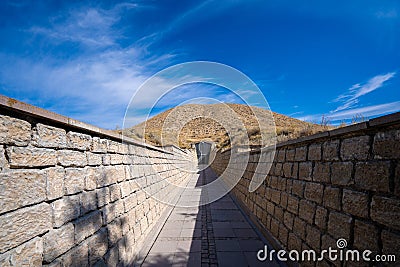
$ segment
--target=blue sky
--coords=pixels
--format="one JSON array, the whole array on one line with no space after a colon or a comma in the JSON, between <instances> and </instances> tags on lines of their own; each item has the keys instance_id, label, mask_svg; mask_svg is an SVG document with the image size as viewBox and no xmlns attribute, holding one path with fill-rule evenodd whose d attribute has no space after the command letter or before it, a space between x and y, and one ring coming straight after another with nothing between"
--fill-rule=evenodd
<instances>
[{"instance_id":1,"label":"blue sky","mask_svg":"<svg viewBox=\"0 0 400 267\"><path fill-rule=\"evenodd\" d=\"M0 1L0 35L0 93L98 126L112 129L123 124L123 116L130 99L142 82L160 70L178 63L199 60L214 61L229 65L243 72L259 86L273 111L305 120L318 122L322 115L328 116L334 124L360 113L369 118L400 110L400 1L357 1L288 1L280 0L258 1L138 1L127 2L107 1L84 2L80 1ZM237 101L229 94L209 87L199 96L199 88L187 86L175 92L185 90L186 101L192 97L208 97L227 102ZM156 110L161 111L178 104L173 95ZM135 119L139 122L144 118L139 116ZM155 92L148 91L149 97Z\"/></svg>"}]
</instances>

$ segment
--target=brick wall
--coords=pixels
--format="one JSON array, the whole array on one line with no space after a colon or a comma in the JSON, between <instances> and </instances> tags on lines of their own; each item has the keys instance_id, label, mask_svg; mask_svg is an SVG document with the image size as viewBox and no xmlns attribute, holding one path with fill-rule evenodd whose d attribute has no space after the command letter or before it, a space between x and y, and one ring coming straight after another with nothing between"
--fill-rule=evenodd
<instances>
[{"instance_id":1,"label":"brick wall","mask_svg":"<svg viewBox=\"0 0 400 267\"><path fill-rule=\"evenodd\" d=\"M190 156L183 153L175 153L162 150L130 140L122 144L119 136L85 124L1 96L0 101L0 266L105 266L125 266L131 263L142 245L143 239L167 206L149 196L172 200L180 192L173 192L169 183L181 184L185 182L190 175L177 168L190 163Z\"/></svg>"},{"instance_id":2,"label":"brick wall","mask_svg":"<svg viewBox=\"0 0 400 267\"><path fill-rule=\"evenodd\" d=\"M248 187L256 169L257 162L264 152L259 151L251 152L249 164L241 163L246 170L243 176L233 190L234 195L251 215L260 229L271 235L278 245L288 250L295 249L299 251L312 248L317 251L331 247L336 248L336 240L343 237L347 240L349 248L364 250L368 249L380 254L396 254L399 261L400 259L400 112L351 126L280 144L276 146L276 152L271 169L264 182L255 192L250 193ZM211 167L220 175L226 169L225 178L236 171L226 165L231 156L236 162L240 162L240 154L228 151L219 154ZM318 266L340 265L340 263L322 262ZM314 266L314 263L304 262L304 265Z\"/></svg>"}]
</instances>

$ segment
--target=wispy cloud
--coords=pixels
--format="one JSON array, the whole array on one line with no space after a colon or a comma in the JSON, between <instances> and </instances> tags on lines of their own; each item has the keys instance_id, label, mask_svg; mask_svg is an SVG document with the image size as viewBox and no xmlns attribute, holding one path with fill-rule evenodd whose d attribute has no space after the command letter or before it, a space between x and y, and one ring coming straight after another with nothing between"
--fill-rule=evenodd
<instances>
[{"instance_id":1,"label":"wispy cloud","mask_svg":"<svg viewBox=\"0 0 400 267\"><path fill-rule=\"evenodd\" d=\"M118 26L121 16L133 8L137 8L135 4L124 3L107 10L98 7L84 6L50 18L50 23L46 26L33 26L25 30L26 33L43 38L39 41L52 45L53 49L57 49L59 45L81 46L78 53L71 52L66 58L60 57L57 53L47 52L44 58L37 58L18 56L0 52L0 84L11 92L10 96L21 98L35 105L40 105L45 108L106 128L113 128L117 125L122 125L124 111L131 97L139 86L151 73L149 69L167 65L174 56L173 54L153 55L147 58L143 57L143 48L135 44L126 46L121 46L118 40L124 38L123 27ZM147 104L144 98L143 105ZM67 49L63 53L71 51Z\"/></svg>"},{"instance_id":2,"label":"wispy cloud","mask_svg":"<svg viewBox=\"0 0 400 267\"><path fill-rule=\"evenodd\" d=\"M365 117L370 117L382 115L400 111L400 101L395 102L385 103L386 104L373 105L364 107L345 110L329 114L325 116L329 119L334 123L342 120L346 120L351 119L355 116L360 114ZM296 118L298 119L306 121L319 122L324 114L316 114L314 115L309 115Z\"/></svg>"},{"instance_id":3,"label":"wispy cloud","mask_svg":"<svg viewBox=\"0 0 400 267\"><path fill-rule=\"evenodd\" d=\"M359 103L359 99L360 97L369 93L383 86L385 82L389 80L395 76L396 72L391 72L382 75L378 75L368 80L366 83L362 84L359 83L355 84L348 89L347 93L339 96L333 102L341 102L342 104L330 113L334 113L339 111L348 109L353 107Z\"/></svg>"}]
</instances>

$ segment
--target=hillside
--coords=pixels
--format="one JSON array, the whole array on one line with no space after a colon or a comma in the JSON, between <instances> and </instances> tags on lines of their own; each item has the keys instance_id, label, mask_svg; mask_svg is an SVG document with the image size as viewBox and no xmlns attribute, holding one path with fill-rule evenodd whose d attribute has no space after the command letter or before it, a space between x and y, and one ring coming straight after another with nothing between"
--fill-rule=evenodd
<instances>
[{"instance_id":1,"label":"hillside","mask_svg":"<svg viewBox=\"0 0 400 267\"><path fill-rule=\"evenodd\" d=\"M124 130L124 135L137 139L142 139L144 135L146 142L155 145L166 145L173 144L183 148L189 148L192 144L202 140L209 140L213 141L221 148L227 148L233 145L243 145L248 137L249 145L254 146L267 145L261 143L261 136L267 137L273 134L267 131L271 131L273 124L270 111L255 107L250 107L246 105L236 104L209 104L205 105L195 104L189 104L170 109L153 117L146 121L131 128ZM323 131L329 127L298 120L278 113L272 112L276 128L278 142L312 134ZM244 134L243 127L238 126L242 122L247 131ZM226 130L228 128L232 139L230 140ZM258 121L260 122L261 130L260 129Z\"/></svg>"}]
</instances>

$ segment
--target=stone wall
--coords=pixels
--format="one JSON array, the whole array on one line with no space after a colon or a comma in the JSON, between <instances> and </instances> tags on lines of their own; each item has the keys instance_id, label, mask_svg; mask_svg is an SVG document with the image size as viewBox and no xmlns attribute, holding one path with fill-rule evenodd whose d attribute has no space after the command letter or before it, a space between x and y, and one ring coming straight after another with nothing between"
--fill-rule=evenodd
<instances>
[{"instance_id":1,"label":"stone wall","mask_svg":"<svg viewBox=\"0 0 400 267\"><path fill-rule=\"evenodd\" d=\"M309 249L320 251L329 247L336 248L336 239L346 238L349 248L364 250L368 249L378 254L396 254L398 262L400 258L400 112L358 124L277 145L276 152L272 167L263 184L253 193L249 192L248 187L256 169L258 160L264 152L260 151L252 152L245 173L233 190L233 194L250 214L256 224L280 246L289 251L295 249L299 251ZM240 154L231 156L231 150L218 155L212 166L220 176L226 168L225 177L234 174L236 170L227 167L227 163L231 157L240 163ZM316 266L340 266L340 262L326 262L321 262ZM314 263L304 261L303 265L315 266ZM366 266L364 261L360 266Z\"/></svg>"},{"instance_id":2,"label":"stone wall","mask_svg":"<svg viewBox=\"0 0 400 267\"><path fill-rule=\"evenodd\" d=\"M126 266L132 263L143 242L145 236L167 206L149 196L172 200L180 193L172 190L169 183L182 184L188 179L189 175L178 168L191 163L192 159L183 153L175 153L166 151L130 140L121 141L121 137L103 130L2 96L0 102L0 266L118 266Z\"/></svg>"}]
</instances>

